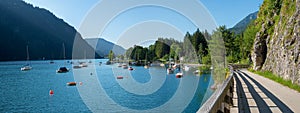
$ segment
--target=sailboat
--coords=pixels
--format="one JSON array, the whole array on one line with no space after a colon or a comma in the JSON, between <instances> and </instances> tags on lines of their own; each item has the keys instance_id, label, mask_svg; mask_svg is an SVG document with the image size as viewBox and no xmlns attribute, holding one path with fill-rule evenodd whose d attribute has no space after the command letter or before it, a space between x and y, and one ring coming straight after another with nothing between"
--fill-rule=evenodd
<instances>
[{"instance_id":1,"label":"sailboat","mask_svg":"<svg viewBox=\"0 0 300 113\"><path fill-rule=\"evenodd\" d=\"M180 72L176 73L176 78L180 78L183 77L183 73L181 69L180 68ZM184 58L180 58L180 63L178 64L180 64L179 68L183 67L181 65L181 60Z\"/></svg>"},{"instance_id":2,"label":"sailboat","mask_svg":"<svg viewBox=\"0 0 300 113\"><path fill-rule=\"evenodd\" d=\"M174 72L173 68L172 67L170 57L169 58L169 65L167 71L168 74L173 74Z\"/></svg>"},{"instance_id":3,"label":"sailboat","mask_svg":"<svg viewBox=\"0 0 300 113\"><path fill-rule=\"evenodd\" d=\"M147 52L146 55L145 61L144 65L145 63L144 68L147 69L149 68L149 66L147 62Z\"/></svg>"},{"instance_id":4,"label":"sailboat","mask_svg":"<svg viewBox=\"0 0 300 113\"><path fill-rule=\"evenodd\" d=\"M64 73L69 72L69 69L64 66L63 67L60 67L57 71L57 73ZM63 53L64 59L65 61L65 46L63 42ZM64 60L64 65L67 64L65 62Z\"/></svg>"},{"instance_id":5,"label":"sailboat","mask_svg":"<svg viewBox=\"0 0 300 113\"><path fill-rule=\"evenodd\" d=\"M79 66L82 67L88 67L88 65L86 63L86 51L84 51L84 59L85 59L82 63L81 61Z\"/></svg>"},{"instance_id":6,"label":"sailboat","mask_svg":"<svg viewBox=\"0 0 300 113\"><path fill-rule=\"evenodd\" d=\"M26 46L27 56L27 63L23 68L22 66L21 71L27 71L32 69L33 68L29 65L28 61L29 63L29 53L28 46Z\"/></svg>"}]
</instances>

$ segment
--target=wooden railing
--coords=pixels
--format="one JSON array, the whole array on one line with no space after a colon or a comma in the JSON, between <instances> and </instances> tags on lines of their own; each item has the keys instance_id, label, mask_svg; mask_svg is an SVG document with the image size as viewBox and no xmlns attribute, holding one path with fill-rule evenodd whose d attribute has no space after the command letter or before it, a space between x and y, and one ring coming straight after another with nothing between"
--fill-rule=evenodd
<instances>
[{"instance_id":1,"label":"wooden railing","mask_svg":"<svg viewBox=\"0 0 300 113\"><path fill-rule=\"evenodd\" d=\"M197 112L198 113L215 113L219 112L228 113L230 112L230 106L234 105L233 104L233 99L232 101L233 95L234 82L233 77L233 69L231 66L231 72L229 77L224 81L222 85L218 88L216 90L213 94L201 107Z\"/></svg>"},{"instance_id":2,"label":"wooden railing","mask_svg":"<svg viewBox=\"0 0 300 113\"><path fill-rule=\"evenodd\" d=\"M232 67L233 70L244 68L247 68L251 65L243 64L229 64L229 67Z\"/></svg>"}]
</instances>

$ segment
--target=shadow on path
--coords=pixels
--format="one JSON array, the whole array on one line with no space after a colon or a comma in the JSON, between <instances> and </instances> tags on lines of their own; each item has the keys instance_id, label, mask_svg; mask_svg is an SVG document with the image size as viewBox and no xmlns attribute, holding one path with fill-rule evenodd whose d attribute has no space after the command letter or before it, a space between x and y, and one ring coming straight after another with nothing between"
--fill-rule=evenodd
<instances>
[{"instance_id":1,"label":"shadow on path","mask_svg":"<svg viewBox=\"0 0 300 113\"><path fill-rule=\"evenodd\" d=\"M272 103L275 103L280 110L285 113L293 113L293 111L279 99L275 96L269 91L254 79L247 74L241 71L237 71L239 72L246 76L247 77L254 82L263 93L269 98L274 102ZM288 96L287 94L286 96Z\"/></svg>"},{"instance_id":2,"label":"shadow on path","mask_svg":"<svg viewBox=\"0 0 300 113\"><path fill-rule=\"evenodd\" d=\"M236 74L237 73L234 73L234 77L236 81L236 88L238 100L238 108L240 113L250 113L249 105L244 91L241 83L239 79Z\"/></svg>"},{"instance_id":3,"label":"shadow on path","mask_svg":"<svg viewBox=\"0 0 300 113\"><path fill-rule=\"evenodd\" d=\"M257 92L252 85L243 75L244 74L242 74L238 72L238 73L243 80L247 86L250 93L251 93L252 97L255 101L257 106L260 113L272 113L272 112L268 105L267 104Z\"/></svg>"}]
</instances>

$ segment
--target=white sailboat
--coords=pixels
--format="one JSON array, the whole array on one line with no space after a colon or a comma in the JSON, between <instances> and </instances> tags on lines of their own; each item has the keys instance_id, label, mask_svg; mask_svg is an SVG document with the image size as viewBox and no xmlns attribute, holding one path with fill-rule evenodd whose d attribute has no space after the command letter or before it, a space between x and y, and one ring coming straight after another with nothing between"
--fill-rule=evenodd
<instances>
[{"instance_id":1,"label":"white sailboat","mask_svg":"<svg viewBox=\"0 0 300 113\"><path fill-rule=\"evenodd\" d=\"M144 68L147 69L149 68L149 66L147 62L147 52L146 54L145 63L144 64Z\"/></svg>"},{"instance_id":2,"label":"white sailboat","mask_svg":"<svg viewBox=\"0 0 300 113\"><path fill-rule=\"evenodd\" d=\"M169 65L167 70L167 74L173 74L174 73L174 69L172 67L170 57L169 58Z\"/></svg>"},{"instance_id":3,"label":"white sailboat","mask_svg":"<svg viewBox=\"0 0 300 113\"><path fill-rule=\"evenodd\" d=\"M64 66L62 68L61 66L56 72L59 73L64 73L69 72L69 69ZM63 53L64 59L65 60L65 46L63 42ZM64 65L67 63L65 62L64 60Z\"/></svg>"},{"instance_id":4,"label":"white sailboat","mask_svg":"<svg viewBox=\"0 0 300 113\"><path fill-rule=\"evenodd\" d=\"M176 73L176 78L180 78L183 77L183 73L181 69L180 70L180 72ZM183 58L180 58L180 64L179 68L180 68L182 67L181 60L183 60Z\"/></svg>"},{"instance_id":5,"label":"white sailboat","mask_svg":"<svg viewBox=\"0 0 300 113\"><path fill-rule=\"evenodd\" d=\"M21 71L27 71L32 69L32 68L28 62L29 62L29 52L28 45L26 46L27 56L27 64L25 66L21 68Z\"/></svg>"}]
</instances>

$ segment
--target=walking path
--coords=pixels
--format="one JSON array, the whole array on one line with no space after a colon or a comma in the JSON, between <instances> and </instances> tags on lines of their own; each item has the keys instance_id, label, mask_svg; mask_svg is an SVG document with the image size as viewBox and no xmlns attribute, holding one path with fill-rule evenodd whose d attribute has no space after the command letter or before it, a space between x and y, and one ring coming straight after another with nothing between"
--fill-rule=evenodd
<instances>
[{"instance_id":1,"label":"walking path","mask_svg":"<svg viewBox=\"0 0 300 113\"><path fill-rule=\"evenodd\" d=\"M239 71L235 71L234 74L234 84L235 84L233 96L233 106L230 110L230 112L235 113L239 112L240 113L272 113L270 112L277 113L282 113L280 112L289 113L300 113L300 93L287 87L268 79L258 75L252 73L246 70L241 70Z\"/></svg>"}]
</instances>

